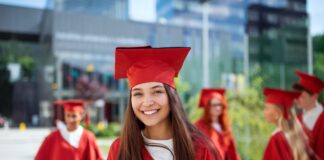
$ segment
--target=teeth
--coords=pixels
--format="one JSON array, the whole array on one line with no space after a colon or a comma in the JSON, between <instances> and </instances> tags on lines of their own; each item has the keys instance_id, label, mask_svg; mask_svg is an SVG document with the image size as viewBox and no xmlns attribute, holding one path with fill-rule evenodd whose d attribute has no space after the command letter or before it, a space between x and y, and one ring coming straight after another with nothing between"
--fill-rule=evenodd
<instances>
[{"instance_id":1,"label":"teeth","mask_svg":"<svg viewBox=\"0 0 324 160\"><path fill-rule=\"evenodd\" d=\"M151 115L157 112L157 110L153 110L149 111L143 111L145 115Z\"/></svg>"}]
</instances>

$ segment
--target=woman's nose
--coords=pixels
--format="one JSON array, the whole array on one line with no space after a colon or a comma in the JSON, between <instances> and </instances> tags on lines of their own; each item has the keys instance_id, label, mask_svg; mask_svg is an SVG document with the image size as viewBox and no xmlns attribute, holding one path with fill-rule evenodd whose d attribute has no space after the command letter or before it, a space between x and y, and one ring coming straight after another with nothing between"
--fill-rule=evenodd
<instances>
[{"instance_id":1,"label":"woman's nose","mask_svg":"<svg viewBox=\"0 0 324 160\"><path fill-rule=\"evenodd\" d=\"M143 102L143 104L142 105L147 107L153 105L154 103L151 96L145 96Z\"/></svg>"}]
</instances>

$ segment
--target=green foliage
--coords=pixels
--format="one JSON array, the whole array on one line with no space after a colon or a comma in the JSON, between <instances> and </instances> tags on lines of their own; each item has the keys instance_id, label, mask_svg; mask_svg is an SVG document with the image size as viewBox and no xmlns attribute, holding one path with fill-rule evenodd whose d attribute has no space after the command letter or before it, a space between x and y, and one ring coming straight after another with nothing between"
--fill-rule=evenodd
<instances>
[{"instance_id":1,"label":"green foliage","mask_svg":"<svg viewBox=\"0 0 324 160\"><path fill-rule=\"evenodd\" d=\"M23 77L28 77L29 79L32 75L32 71L34 66L34 61L30 56L24 55L20 57L18 57L18 63L21 65L22 69Z\"/></svg>"},{"instance_id":2,"label":"green foliage","mask_svg":"<svg viewBox=\"0 0 324 160\"><path fill-rule=\"evenodd\" d=\"M187 92L191 89L190 86L189 82L184 81L180 78L182 77L177 77L179 78L175 78L175 83L177 91L179 94L183 94Z\"/></svg>"},{"instance_id":3,"label":"green foliage","mask_svg":"<svg viewBox=\"0 0 324 160\"><path fill-rule=\"evenodd\" d=\"M195 94L197 95L191 96L191 97L187 102L185 106L186 106L186 110L189 120L193 123L194 123L201 117L203 113L203 109L202 109L198 107L198 103L200 95L200 93Z\"/></svg>"},{"instance_id":4,"label":"green foliage","mask_svg":"<svg viewBox=\"0 0 324 160\"><path fill-rule=\"evenodd\" d=\"M22 74L23 78L31 78L33 69L35 64L35 60L30 56L31 54L32 49L28 45L14 41L11 41L7 42L1 42L0 45L0 55L1 63L5 65L6 65L9 63L17 63L21 65L22 69Z\"/></svg>"},{"instance_id":5,"label":"green foliage","mask_svg":"<svg viewBox=\"0 0 324 160\"><path fill-rule=\"evenodd\" d=\"M314 57L314 74L321 79L323 79L324 77L324 34L320 35L318 35L313 37L313 41ZM321 96L320 94L320 99L323 99L324 95L323 92Z\"/></svg>"},{"instance_id":6,"label":"green foliage","mask_svg":"<svg viewBox=\"0 0 324 160\"><path fill-rule=\"evenodd\" d=\"M95 134L97 138L98 137L116 137L120 136L121 130L121 125L118 123L112 122L114 123L109 123L107 127L101 130L95 125L93 124L89 124L91 125L87 126L84 124L82 124L83 127L89 130Z\"/></svg>"},{"instance_id":7,"label":"green foliage","mask_svg":"<svg viewBox=\"0 0 324 160\"><path fill-rule=\"evenodd\" d=\"M323 79L324 75L324 52L317 52L315 55L314 71L315 75L319 76L317 77L322 77ZM323 45L324 47L324 43L323 41Z\"/></svg>"},{"instance_id":8,"label":"green foliage","mask_svg":"<svg viewBox=\"0 0 324 160\"><path fill-rule=\"evenodd\" d=\"M258 160L262 158L263 152L271 133L274 129L274 127L266 123L263 117L263 112L264 104L261 91L254 88L249 88L242 94L237 95L230 93L228 95L229 114L231 119L233 132L235 137L236 141L237 148L240 154L242 159L249 160Z\"/></svg>"},{"instance_id":9,"label":"green foliage","mask_svg":"<svg viewBox=\"0 0 324 160\"><path fill-rule=\"evenodd\" d=\"M314 57L314 73L319 77L324 77L324 34L320 35L318 35L313 37L313 41Z\"/></svg>"},{"instance_id":10,"label":"green foliage","mask_svg":"<svg viewBox=\"0 0 324 160\"><path fill-rule=\"evenodd\" d=\"M321 52L323 55L324 51L324 34L320 34L322 35L317 35L313 37L313 48L315 52Z\"/></svg>"}]
</instances>

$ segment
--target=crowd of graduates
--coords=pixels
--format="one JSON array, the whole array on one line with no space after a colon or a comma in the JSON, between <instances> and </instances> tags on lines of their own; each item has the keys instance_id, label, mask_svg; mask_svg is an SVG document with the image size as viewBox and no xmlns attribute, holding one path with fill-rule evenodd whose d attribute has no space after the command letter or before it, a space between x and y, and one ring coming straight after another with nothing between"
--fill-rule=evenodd
<instances>
[{"instance_id":1,"label":"crowd of graduates","mask_svg":"<svg viewBox=\"0 0 324 160\"><path fill-rule=\"evenodd\" d=\"M235 141L229 120L228 107L225 94L226 90L222 88L202 88L200 97L199 105L204 111L203 116L193 125L188 119L176 89L174 78L178 76L190 48L186 47L160 48L146 47L115 48L115 79L127 78L130 90L128 104L124 117L121 134L111 145L108 156L108 160L191 160L240 160L240 156L235 147ZM323 106L318 102L318 97L324 85L323 81L316 77L296 70L296 75L299 79L293 86L294 90L285 90L273 88L264 88L263 93L265 97L264 116L266 121L276 126L269 140L262 159L267 160L324 160L324 115ZM98 160L104 159L97 146L95 135L80 126L83 113L83 100L65 100L54 102L64 107L65 122L57 121L57 128L46 137L35 158L37 160L51 159ZM297 115L295 111L297 106L302 111Z\"/></svg>"}]
</instances>

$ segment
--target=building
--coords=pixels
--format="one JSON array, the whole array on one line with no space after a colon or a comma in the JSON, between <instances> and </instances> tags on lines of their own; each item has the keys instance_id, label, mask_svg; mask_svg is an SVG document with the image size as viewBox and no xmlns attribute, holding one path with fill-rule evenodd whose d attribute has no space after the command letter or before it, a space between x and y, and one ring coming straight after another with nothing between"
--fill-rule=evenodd
<instances>
[{"instance_id":1,"label":"building","mask_svg":"<svg viewBox=\"0 0 324 160\"><path fill-rule=\"evenodd\" d=\"M248 35L250 70L251 71L258 69L266 78L264 83L268 86L286 88L286 89L291 88L290 82L295 81L297 77L294 75L293 71L297 69L306 70L307 66L308 40L308 30L309 24L308 15L306 11L306 0L287 0L285 1L281 1L276 4L270 5L265 5L268 3L253 3L248 6L247 13L247 20L246 31Z\"/></svg>"},{"instance_id":2,"label":"building","mask_svg":"<svg viewBox=\"0 0 324 160\"><path fill-rule=\"evenodd\" d=\"M185 63L180 75L181 80L190 83L191 90L186 95L195 95L204 85L202 80L203 74L203 24L204 5L199 0L159 0L147 2L147 8L152 14L148 17L135 16L132 11L139 11L138 4L140 0L115 0L110 1L106 0L48 0L46 9L35 9L23 7L0 5L0 34L1 44L15 43L22 44L30 50L22 49L18 52L13 50L12 55L20 55L19 52L28 54L33 59L32 74L24 81L21 75L14 85L19 86L29 86L29 88L14 91L13 101L21 103L15 105L12 113L16 124L22 121L37 125L40 119L50 119L51 101L58 99L83 98L95 100L92 110L92 118L96 121L107 119L113 121L121 121L128 100L127 84L125 80L114 80L113 76L114 66L114 49L118 46L137 46L150 44L154 47L183 46L188 46L192 48ZM302 16L307 16L306 12L289 9L273 7L265 0L253 5L246 0L229 0L225 1L211 0L208 3L208 33L209 49L207 62L209 87L224 87L236 90L239 77L243 77L245 63L244 58L246 54L245 47L245 26L249 37L249 51L250 71L256 65L265 65L270 58L264 58L264 55L270 55L272 64L283 61L277 56L264 50L282 49L284 44L285 62L282 66L288 68L287 64L305 64L305 58L299 58L293 54L304 55L303 47L297 49L299 43L305 44L304 32L308 25L300 21ZM258 35L277 35L281 41L273 40L269 43L258 43L263 37ZM297 9L301 7L292 2L298 1L291 0L288 6ZM283 6L287 4L277 0L275 6ZM281 13L286 17L292 17L293 21L286 22L286 18L282 18ZM27 95L18 102L16 97L22 94ZM260 15L272 13L270 19ZM9 55L1 50L0 49L0 55ZM247 4L251 4L247 13L246 10ZM290 25L292 23L297 23L302 26ZM246 12L248 16L248 22L246 26ZM302 35L294 34L298 31Z\"/></svg>"}]
</instances>

